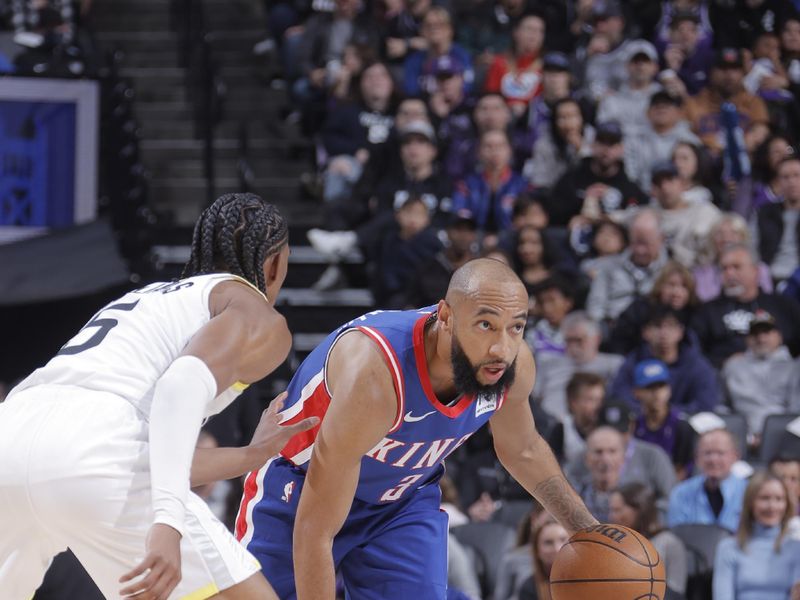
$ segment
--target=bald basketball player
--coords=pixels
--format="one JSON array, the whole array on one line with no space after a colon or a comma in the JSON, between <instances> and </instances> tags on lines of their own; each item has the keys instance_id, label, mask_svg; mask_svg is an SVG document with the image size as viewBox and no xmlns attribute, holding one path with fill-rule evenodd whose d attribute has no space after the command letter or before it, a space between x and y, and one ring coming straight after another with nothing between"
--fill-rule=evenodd
<instances>
[{"instance_id":1,"label":"bald basketball player","mask_svg":"<svg viewBox=\"0 0 800 600\"><path fill-rule=\"evenodd\" d=\"M529 302L525 287L513 271L497 260L478 258L454 272L445 298L436 306L410 311L375 311L349 322L328 336L301 365L289 386L283 420L290 424L313 415L322 419L321 424L292 438L279 456L248 476L235 533L260 562L264 573L281 598L334 600L336 568L341 569L349 598L356 600L396 598L419 600L445 599L447 586L447 516L440 508L438 481L443 473L443 460L484 424L491 421L496 452L504 467L572 533L597 522L565 479L549 447L536 431L528 400L535 378L534 360L523 338Z\"/></svg>"}]
</instances>

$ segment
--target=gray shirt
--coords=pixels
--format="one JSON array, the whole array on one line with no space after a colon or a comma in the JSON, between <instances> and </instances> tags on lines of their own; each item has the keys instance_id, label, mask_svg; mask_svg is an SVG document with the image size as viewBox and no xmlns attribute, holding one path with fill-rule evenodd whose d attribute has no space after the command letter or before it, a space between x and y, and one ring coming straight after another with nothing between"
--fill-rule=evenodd
<instances>
[{"instance_id":1,"label":"gray shirt","mask_svg":"<svg viewBox=\"0 0 800 600\"><path fill-rule=\"evenodd\" d=\"M783 218L783 234L776 254L770 266L772 275L776 279L786 279L791 276L800 263L798 255L797 229L798 218L800 215L800 211L793 209L784 209L782 216Z\"/></svg>"},{"instance_id":2,"label":"gray shirt","mask_svg":"<svg viewBox=\"0 0 800 600\"><path fill-rule=\"evenodd\" d=\"M616 319L631 303L636 297L648 294L651 290L656 277L668 260L666 252L663 248L657 259L645 267L639 267L631 262L629 249L618 255L606 257L599 266L598 271L591 285L590 291L586 304L586 310L590 317L598 322Z\"/></svg>"},{"instance_id":3,"label":"gray shirt","mask_svg":"<svg viewBox=\"0 0 800 600\"><path fill-rule=\"evenodd\" d=\"M644 89L636 90L630 88L628 84L623 84L618 91L613 92L603 98L599 103L596 118L597 123L616 121L622 126L626 145L629 137L650 128L647 116L647 112L651 96L663 88L660 84L653 82Z\"/></svg>"},{"instance_id":4,"label":"gray shirt","mask_svg":"<svg viewBox=\"0 0 800 600\"><path fill-rule=\"evenodd\" d=\"M685 593L688 574L688 556L684 545L681 541L675 534L668 530L663 530L649 539L664 562L667 582L667 587L681 595Z\"/></svg>"},{"instance_id":5,"label":"gray shirt","mask_svg":"<svg viewBox=\"0 0 800 600\"><path fill-rule=\"evenodd\" d=\"M645 192L650 189L652 168L656 163L670 160L676 143L681 142L700 143L698 138L692 133L688 122L682 119L673 128L666 132L658 133L652 128L649 122L642 128L625 137L624 152L624 159L626 171L630 179L639 185Z\"/></svg>"},{"instance_id":6,"label":"gray shirt","mask_svg":"<svg viewBox=\"0 0 800 600\"><path fill-rule=\"evenodd\" d=\"M721 373L731 405L735 411L745 416L748 424L748 431L752 434L760 434L763 428L763 422L769 414L788 412L792 401L793 382L797 367L786 346L782 346L766 358L758 358L748 350L745 354L733 357L725 363Z\"/></svg>"},{"instance_id":7,"label":"gray shirt","mask_svg":"<svg viewBox=\"0 0 800 600\"><path fill-rule=\"evenodd\" d=\"M542 354L537 360L537 376L532 395L541 407L552 416L562 420L568 413L566 399L566 386L573 374L577 372L583 372L596 374L602 377L610 384L624 361L624 357L615 354L599 353L592 360L585 363L578 363L568 356L564 355Z\"/></svg>"}]
</instances>

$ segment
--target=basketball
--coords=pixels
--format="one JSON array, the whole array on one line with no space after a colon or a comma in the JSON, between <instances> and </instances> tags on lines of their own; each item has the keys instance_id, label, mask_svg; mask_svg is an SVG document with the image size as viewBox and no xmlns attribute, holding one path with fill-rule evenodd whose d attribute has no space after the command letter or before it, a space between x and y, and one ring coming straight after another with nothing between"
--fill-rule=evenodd
<instances>
[{"instance_id":1,"label":"basketball","mask_svg":"<svg viewBox=\"0 0 800 600\"><path fill-rule=\"evenodd\" d=\"M573 535L559 552L551 570L550 587L553 600L663 600L666 592L666 585L664 565L655 549L645 537L633 530L622 526L610 524L601 524L580 531Z\"/></svg>"}]
</instances>

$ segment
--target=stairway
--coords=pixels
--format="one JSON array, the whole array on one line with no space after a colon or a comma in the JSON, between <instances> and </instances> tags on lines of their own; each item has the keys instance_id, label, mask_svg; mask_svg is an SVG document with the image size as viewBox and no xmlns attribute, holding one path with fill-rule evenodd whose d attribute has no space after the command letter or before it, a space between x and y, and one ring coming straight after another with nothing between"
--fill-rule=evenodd
<instances>
[{"instance_id":1,"label":"stairway","mask_svg":"<svg viewBox=\"0 0 800 600\"><path fill-rule=\"evenodd\" d=\"M290 224L290 238L293 248L288 276L278 302L295 336L295 359L301 359L328 333L342 323L372 309L373 299L363 286L319 293L309 289L327 267L327 259L306 245L306 231L322 222L322 205L302 197L298 181L301 173L310 169L311 145L281 125L278 116L287 99L284 91L270 88L271 63L252 55L252 46L266 36L261 0L203 0L211 52L226 90L222 120L216 129L215 152L216 195L240 190L239 168L241 131L248 135L248 162L254 175L252 191L277 204ZM203 142L195 136L191 104L186 92L186 71L178 63L178 37L170 29L168 0L95 0L95 26L99 41L111 48L118 48L125 54L121 75L132 79L136 92L135 111L140 124L142 161L150 175L150 203L158 213L170 215L174 225L157 232L158 279L177 277L189 254L190 228L205 205L207 184L203 174ZM363 258L357 252L346 258L344 269L354 284L365 286Z\"/></svg>"}]
</instances>

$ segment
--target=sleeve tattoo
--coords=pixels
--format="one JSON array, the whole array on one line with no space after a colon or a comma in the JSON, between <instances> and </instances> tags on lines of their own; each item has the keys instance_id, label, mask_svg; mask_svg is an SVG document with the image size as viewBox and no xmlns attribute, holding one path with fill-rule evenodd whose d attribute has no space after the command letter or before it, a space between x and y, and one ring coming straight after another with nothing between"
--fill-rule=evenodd
<instances>
[{"instance_id":1,"label":"sleeve tattoo","mask_svg":"<svg viewBox=\"0 0 800 600\"><path fill-rule=\"evenodd\" d=\"M592 516L580 498L568 483L562 475L555 475L539 483L534 490L533 494L548 512L550 512L571 534L592 525L597 524L597 520Z\"/></svg>"}]
</instances>

